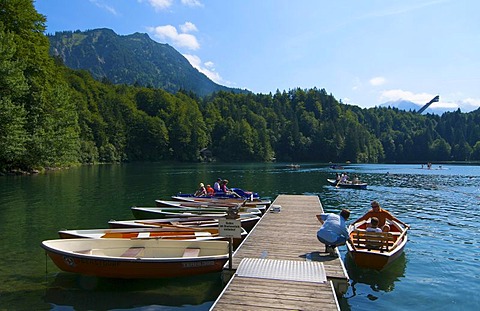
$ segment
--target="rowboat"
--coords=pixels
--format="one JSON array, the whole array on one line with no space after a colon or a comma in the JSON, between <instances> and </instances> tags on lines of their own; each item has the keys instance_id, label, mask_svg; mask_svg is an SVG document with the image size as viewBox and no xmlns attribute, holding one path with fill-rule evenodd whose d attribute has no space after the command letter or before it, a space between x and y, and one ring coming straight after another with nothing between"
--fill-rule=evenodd
<instances>
[{"instance_id":1,"label":"rowboat","mask_svg":"<svg viewBox=\"0 0 480 311\"><path fill-rule=\"evenodd\" d=\"M61 239L76 238L116 238L139 239L166 239L189 240L203 240L222 239L223 237L219 236L219 231L217 228L209 227L196 227L178 226L172 225L171 227L155 228L138 228L96 229L68 230L63 230L57 231ZM243 230L241 234L247 236L247 232Z\"/></svg>"},{"instance_id":2,"label":"rowboat","mask_svg":"<svg viewBox=\"0 0 480 311\"><path fill-rule=\"evenodd\" d=\"M173 208L147 207L139 207L133 206L131 209L133 216L137 219L173 218L187 217L200 216L216 218L222 218L227 216L228 210L227 208L185 208L181 207ZM240 211L239 214L247 214L260 215L262 214L260 210L256 208L243 208L243 211Z\"/></svg>"},{"instance_id":3,"label":"rowboat","mask_svg":"<svg viewBox=\"0 0 480 311\"><path fill-rule=\"evenodd\" d=\"M184 218L175 218L153 219L122 220L110 220L108 223L110 228L162 228L166 226L168 227L172 225L190 226L199 227L218 227L218 222L219 218L205 217L186 217ZM260 216L249 214L240 215L237 219L240 220L242 228L249 233L260 219Z\"/></svg>"},{"instance_id":4,"label":"rowboat","mask_svg":"<svg viewBox=\"0 0 480 311\"><path fill-rule=\"evenodd\" d=\"M357 266L365 268L369 268L377 270L381 270L387 267L398 258L402 254L408 238L407 233L408 227L403 226L397 222L393 221L389 221L390 228L390 232L366 232L367 221L362 221L350 225L348 229L350 237L354 244L356 249L354 250L351 244L347 242L347 249L349 254Z\"/></svg>"},{"instance_id":5,"label":"rowboat","mask_svg":"<svg viewBox=\"0 0 480 311\"><path fill-rule=\"evenodd\" d=\"M196 202L204 202L220 204L230 203L235 204L242 204L243 206L262 205L266 205L267 207L271 204L271 200L258 198L254 198L253 200L240 198L232 198L210 197L198 197L176 196L172 196L172 199L177 201Z\"/></svg>"},{"instance_id":6,"label":"rowboat","mask_svg":"<svg viewBox=\"0 0 480 311\"><path fill-rule=\"evenodd\" d=\"M228 259L228 241L194 241L151 239L90 239L67 239L47 240L42 242L41 246L58 268L64 271L85 275L112 278L161 278L187 276L221 271Z\"/></svg>"},{"instance_id":7,"label":"rowboat","mask_svg":"<svg viewBox=\"0 0 480 311\"><path fill-rule=\"evenodd\" d=\"M337 187L343 188L360 189L366 189L367 187L367 183L363 182L354 182L350 181L344 182L338 182L337 180L333 179L327 179L327 182L331 185Z\"/></svg>"},{"instance_id":8,"label":"rowboat","mask_svg":"<svg viewBox=\"0 0 480 311\"><path fill-rule=\"evenodd\" d=\"M215 192L213 196L207 196L205 197L224 198L239 198L244 200L247 199L249 200L258 199L259 197L258 193L249 191L246 191L240 188L230 188L228 193L222 192ZM175 196L182 197L198 197L191 193L179 193Z\"/></svg>"},{"instance_id":9,"label":"rowboat","mask_svg":"<svg viewBox=\"0 0 480 311\"><path fill-rule=\"evenodd\" d=\"M155 200L156 207L173 207L177 208L181 207L194 208L217 208L226 210L230 207L231 208L237 208L241 211L242 209L245 210L245 208L255 208L259 209L262 214L265 213L267 206L258 204L248 204L223 202L215 201L211 202L205 201L204 202L200 201L183 201L159 200Z\"/></svg>"},{"instance_id":10,"label":"rowboat","mask_svg":"<svg viewBox=\"0 0 480 311\"><path fill-rule=\"evenodd\" d=\"M227 238L220 236L218 228L210 227L199 227L175 225L172 225L161 228L127 228L105 229L64 230L57 231L61 239L70 238L102 238L109 239L113 238L136 239L156 239L179 240L193 240L197 241L210 240L230 240ZM235 249L248 234L245 229L241 228L242 232L241 233L242 239L234 239L234 247Z\"/></svg>"}]
</instances>

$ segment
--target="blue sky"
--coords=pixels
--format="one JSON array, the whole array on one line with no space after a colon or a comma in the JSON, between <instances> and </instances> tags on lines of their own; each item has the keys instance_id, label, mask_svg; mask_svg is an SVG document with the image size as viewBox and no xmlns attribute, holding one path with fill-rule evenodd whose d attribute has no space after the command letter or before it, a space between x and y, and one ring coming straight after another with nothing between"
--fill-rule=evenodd
<instances>
[{"instance_id":1,"label":"blue sky","mask_svg":"<svg viewBox=\"0 0 480 311\"><path fill-rule=\"evenodd\" d=\"M474 0L340 0L336 1L310 0L36 0L34 4L38 12L47 17L47 33L68 30L81 30L108 28L120 35L128 35L136 32L147 33L155 41L169 44L186 57L193 66L217 83L231 87L245 88L257 93L267 94L299 87L303 89L322 88L344 103L367 107L377 106L388 101L409 100L422 106L439 93L441 101L431 106L440 107L461 108L464 113L480 107L480 1Z\"/></svg>"}]
</instances>

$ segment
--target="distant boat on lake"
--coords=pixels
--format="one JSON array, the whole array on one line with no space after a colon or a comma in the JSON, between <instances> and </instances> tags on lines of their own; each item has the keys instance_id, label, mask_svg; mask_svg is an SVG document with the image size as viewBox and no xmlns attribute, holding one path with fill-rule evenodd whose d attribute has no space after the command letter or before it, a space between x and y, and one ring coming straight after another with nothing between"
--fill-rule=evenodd
<instances>
[{"instance_id":1,"label":"distant boat on lake","mask_svg":"<svg viewBox=\"0 0 480 311\"><path fill-rule=\"evenodd\" d=\"M327 179L327 182L331 185L337 187L343 188L360 189L366 189L368 184L364 182L354 182L350 181L340 182L334 179Z\"/></svg>"}]
</instances>

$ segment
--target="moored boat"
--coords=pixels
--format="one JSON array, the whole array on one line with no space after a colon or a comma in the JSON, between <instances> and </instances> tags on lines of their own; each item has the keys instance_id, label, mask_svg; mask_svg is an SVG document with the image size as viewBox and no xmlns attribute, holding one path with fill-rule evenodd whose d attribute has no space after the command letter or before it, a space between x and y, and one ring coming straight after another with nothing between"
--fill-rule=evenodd
<instances>
[{"instance_id":1,"label":"moored boat","mask_svg":"<svg viewBox=\"0 0 480 311\"><path fill-rule=\"evenodd\" d=\"M233 203L217 201L192 201L194 200L185 201L175 200L177 201L163 200L155 200L156 207L173 207L177 208L181 207L192 208L211 208L228 210L228 208L237 208L241 211L246 209L244 208L255 208L259 209L262 214L265 213L267 207L266 205L254 204Z\"/></svg>"},{"instance_id":2,"label":"moored boat","mask_svg":"<svg viewBox=\"0 0 480 311\"><path fill-rule=\"evenodd\" d=\"M387 267L398 258L402 254L408 238L407 233L408 227L403 226L397 222L393 221L389 222L390 228L389 232L366 232L367 224L366 220L361 222L350 225L348 229L350 237L355 246L355 250L350 243L347 243L347 249L349 254L357 266L365 268L369 268L377 270L381 270Z\"/></svg>"},{"instance_id":3,"label":"moored boat","mask_svg":"<svg viewBox=\"0 0 480 311\"><path fill-rule=\"evenodd\" d=\"M173 225L204 227L218 227L218 222L219 218L205 217L185 217L183 218L175 218L153 219L120 220L110 220L108 223L110 228L130 228L134 227L145 228L160 228ZM241 221L241 226L249 233L260 219L261 216L249 214L241 214L237 219Z\"/></svg>"},{"instance_id":4,"label":"moored boat","mask_svg":"<svg viewBox=\"0 0 480 311\"><path fill-rule=\"evenodd\" d=\"M151 207L137 207L131 207L132 215L137 219L145 219L168 218L173 218L190 217L199 216L217 218L223 218L227 216L228 212L228 208L213 207L209 208L194 208L180 207L176 208L172 207L171 208ZM256 208L242 208L238 214L247 214L260 215L262 214L260 210Z\"/></svg>"},{"instance_id":5,"label":"moored boat","mask_svg":"<svg viewBox=\"0 0 480 311\"><path fill-rule=\"evenodd\" d=\"M62 239L42 241L41 245L57 267L63 271L92 276L114 278L159 278L187 276L221 271L228 258L228 241L196 241L149 239L86 239Z\"/></svg>"},{"instance_id":6,"label":"moored boat","mask_svg":"<svg viewBox=\"0 0 480 311\"><path fill-rule=\"evenodd\" d=\"M360 189L367 189L367 183L363 182L354 182L350 181L342 182L338 182L337 180L333 179L327 179L327 182L331 185L337 187L343 188Z\"/></svg>"},{"instance_id":7,"label":"moored boat","mask_svg":"<svg viewBox=\"0 0 480 311\"><path fill-rule=\"evenodd\" d=\"M223 192L219 191L214 193L214 195L210 196L200 196L200 197L215 198L239 198L245 200L251 200L258 199L260 198L258 194L259 193L244 190L240 188L230 188L228 192ZM199 197L195 195L196 194L190 193L179 193L175 196L182 197Z\"/></svg>"},{"instance_id":8,"label":"moored boat","mask_svg":"<svg viewBox=\"0 0 480 311\"><path fill-rule=\"evenodd\" d=\"M94 229L70 230L62 230L58 231L59 236L64 239L73 238L99 238L110 239L114 238L135 239L156 239L179 240L193 240L197 241L212 240L230 240L227 238L220 236L218 228L210 227L200 227L176 225L165 226L164 224L163 228L138 228ZM234 249L238 246L242 239L246 237L248 233L242 227L241 239L234 239Z\"/></svg>"},{"instance_id":9,"label":"moored boat","mask_svg":"<svg viewBox=\"0 0 480 311\"><path fill-rule=\"evenodd\" d=\"M268 208L271 203L271 200L259 198L254 198L253 200L241 198L232 198L210 197L197 197L191 196L193 197L181 196L172 196L172 199L177 201L198 202L205 202L219 204L229 203L236 204L241 204L244 206L250 206L259 204L260 205L266 205Z\"/></svg>"}]
</instances>

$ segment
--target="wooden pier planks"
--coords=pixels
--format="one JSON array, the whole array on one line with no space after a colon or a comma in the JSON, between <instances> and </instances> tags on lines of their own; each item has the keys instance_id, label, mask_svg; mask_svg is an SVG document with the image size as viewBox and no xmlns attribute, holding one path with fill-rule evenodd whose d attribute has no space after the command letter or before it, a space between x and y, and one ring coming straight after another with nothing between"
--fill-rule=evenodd
<instances>
[{"instance_id":1,"label":"wooden pier planks","mask_svg":"<svg viewBox=\"0 0 480 311\"><path fill-rule=\"evenodd\" d=\"M212 310L227 310L231 311L260 310L339 310L337 302L334 296L332 286L330 282L324 284L281 281L277 280L259 279L235 276L222 295L220 300L218 300Z\"/></svg>"},{"instance_id":2,"label":"wooden pier planks","mask_svg":"<svg viewBox=\"0 0 480 311\"><path fill-rule=\"evenodd\" d=\"M261 258L287 260L309 260L322 262L329 282L321 284L305 282L276 280L234 276L210 310L300 310L330 310L339 309L335 293L343 294L348 287L348 276L342 261L338 258L331 257L328 253L324 253L324 245L317 240L316 233L320 225L315 215L324 212L318 196L300 195L279 195L271 205L281 205L280 213L267 212L243 242L234 254L232 267L235 271L243 258Z\"/></svg>"}]
</instances>

